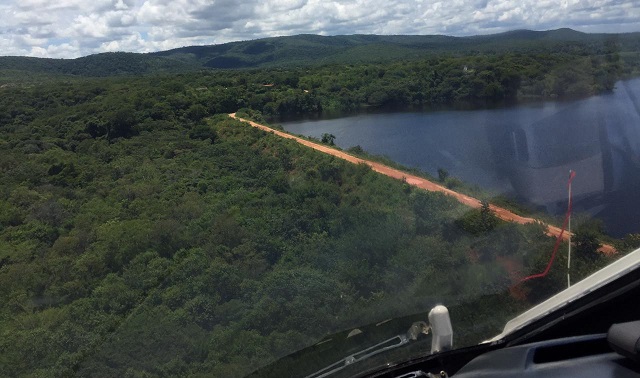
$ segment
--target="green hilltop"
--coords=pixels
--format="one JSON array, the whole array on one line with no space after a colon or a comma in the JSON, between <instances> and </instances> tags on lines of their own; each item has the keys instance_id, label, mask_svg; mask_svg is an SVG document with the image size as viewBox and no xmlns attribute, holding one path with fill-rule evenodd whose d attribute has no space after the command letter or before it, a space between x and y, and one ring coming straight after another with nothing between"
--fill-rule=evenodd
<instances>
[{"instance_id":1,"label":"green hilltop","mask_svg":"<svg viewBox=\"0 0 640 378\"><path fill-rule=\"evenodd\" d=\"M136 75L164 72L176 73L204 69L225 69L295 67L334 64L381 63L398 60L419 59L443 54L458 55L471 55L485 53L538 53L561 52L576 54L601 54L613 47L620 52L637 51L640 46L640 33L610 34L589 34L567 29L544 31L519 30L489 35L462 37L439 35L353 35L325 36L304 34L292 36L276 37L206 46L191 46L150 53L103 53L72 59L50 59L23 57L0 57L0 70L14 70L55 74L86 76Z\"/></svg>"}]
</instances>

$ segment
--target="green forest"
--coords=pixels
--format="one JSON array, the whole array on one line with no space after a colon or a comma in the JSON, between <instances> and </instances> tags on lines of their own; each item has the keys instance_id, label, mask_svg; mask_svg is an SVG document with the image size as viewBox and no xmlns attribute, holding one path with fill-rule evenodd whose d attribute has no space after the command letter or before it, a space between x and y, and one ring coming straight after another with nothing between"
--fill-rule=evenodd
<instances>
[{"instance_id":1,"label":"green forest","mask_svg":"<svg viewBox=\"0 0 640 378\"><path fill-rule=\"evenodd\" d=\"M611 89L616 79L639 74L636 60L609 51L601 56L498 54L441 57L410 61L249 70L218 70L102 78L38 75L10 69L0 73L0 376L38 376L145 377L200 376L239 377L321 339L325 335L385 319L426 312L437 302L451 306L474 303L468 313L452 313L454 327L466 335L456 345L471 345L499 332L506 320L565 287L564 272L556 268L549 277L512 288L520 276L543 271L555 242L538 223L521 226L499 221L486 206L474 211L441 194L429 193L372 172L368 166L346 163L229 118L226 114L244 108L264 117L395 107L403 108L537 98L586 96ZM584 218L576 227L575 274L577 279L613 260L596 252L603 235L600 225ZM638 246L638 234L614 242L622 254Z\"/></svg>"},{"instance_id":2,"label":"green forest","mask_svg":"<svg viewBox=\"0 0 640 378\"><path fill-rule=\"evenodd\" d=\"M347 35L326 36L305 34L201 46L187 46L169 50L146 53L109 52L71 59L49 59L10 56L0 57L0 70L16 70L33 73L61 74L79 76L104 77L118 75L135 75L168 72L174 73L195 71L203 69L245 69L318 67L328 65L371 64L416 61L445 56L470 56L516 54L552 54L562 56L602 56L614 52L619 54L625 59L637 59L640 48L640 33L585 33L566 28L545 31L519 30L495 34L460 37L441 35Z\"/></svg>"}]
</instances>

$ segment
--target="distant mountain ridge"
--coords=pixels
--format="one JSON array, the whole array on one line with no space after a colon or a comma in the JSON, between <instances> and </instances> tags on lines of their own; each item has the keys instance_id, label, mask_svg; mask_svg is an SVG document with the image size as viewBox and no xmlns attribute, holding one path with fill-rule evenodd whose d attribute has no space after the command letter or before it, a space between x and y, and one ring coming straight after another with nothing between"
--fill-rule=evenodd
<instances>
[{"instance_id":1,"label":"distant mountain ridge","mask_svg":"<svg viewBox=\"0 0 640 378\"><path fill-rule=\"evenodd\" d=\"M624 51L640 51L640 33L608 34L590 34L564 28L547 31L515 30L497 34L462 37L439 35L351 35L325 36L306 34L261 39L204 46L191 46L150 53L101 53L74 59L56 59L21 57L0 57L0 69L56 74L87 76L135 75L168 72L182 72L203 69L230 69L302 66L325 64L341 64L374 63L402 59L418 59L444 53L451 54L549 52L582 49L591 53L601 53L609 43Z\"/></svg>"}]
</instances>

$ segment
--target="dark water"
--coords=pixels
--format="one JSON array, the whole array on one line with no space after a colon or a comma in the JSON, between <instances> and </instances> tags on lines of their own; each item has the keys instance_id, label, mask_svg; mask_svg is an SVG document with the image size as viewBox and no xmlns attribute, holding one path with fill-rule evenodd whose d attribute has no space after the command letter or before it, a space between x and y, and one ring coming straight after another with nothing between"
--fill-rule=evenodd
<instances>
[{"instance_id":1,"label":"dark water","mask_svg":"<svg viewBox=\"0 0 640 378\"><path fill-rule=\"evenodd\" d=\"M573 102L551 102L489 110L421 112L369 114L322 120L287 122L282 125L289 132L320 138L323 133L330 133L336 136L335 143L344 149L358 145L370 153L384 155L404 165L418 168L435 176L438 168L446 169L451 175L489 191L492 195L505 194L555 214L562 213L566 206L569 170L577 172L571 188L577 211L588 212L603 220L608 232L615 236L640 232L640 79L618 82L613 93Z\"/></svg>"}]
</instances>

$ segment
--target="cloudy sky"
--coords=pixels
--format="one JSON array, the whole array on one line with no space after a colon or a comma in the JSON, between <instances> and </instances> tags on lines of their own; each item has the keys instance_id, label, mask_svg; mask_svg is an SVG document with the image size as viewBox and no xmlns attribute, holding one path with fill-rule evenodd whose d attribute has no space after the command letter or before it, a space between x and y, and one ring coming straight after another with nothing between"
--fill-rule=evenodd
<instances>
[{"instance_id":1,"label":"cloudy sky","mask_svg":"<svg viewBox=\"0 0 640 378\"><path fill-rule=\"evenodd\" d=\"M106 51L150 52L191 45L215 44L263 37L307 33L327 35L350 34L438 34L457 35L486 34L521 28L540 30L568 27L587 32L617 32L640 31L640 0L357 0L66 0L0 0L0 55L18 55L71 58Z\"/></svg>"}]
</instances>

